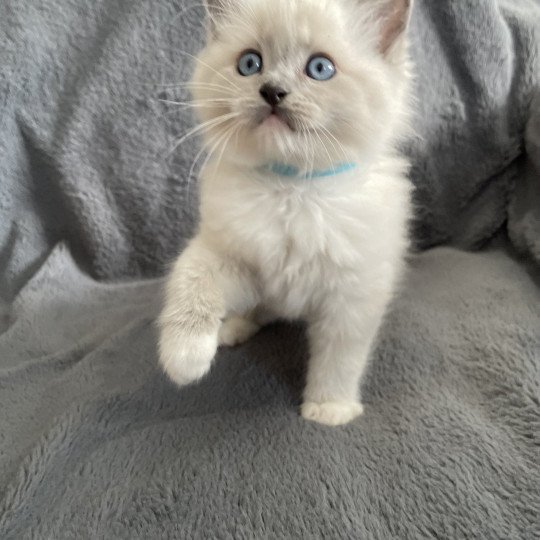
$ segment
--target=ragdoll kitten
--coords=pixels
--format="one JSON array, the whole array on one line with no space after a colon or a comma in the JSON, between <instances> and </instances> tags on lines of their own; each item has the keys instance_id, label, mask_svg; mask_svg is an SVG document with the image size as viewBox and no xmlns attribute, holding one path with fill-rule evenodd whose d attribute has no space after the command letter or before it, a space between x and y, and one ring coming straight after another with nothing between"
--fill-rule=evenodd
<instances>
[{"instance_id":1,"label":"ragdoll kitten","mask_svg":"<svg viewBox=\"0 0 540 540\"><path fill-rule=\"evenodd\" d=\"M408 244L407 223L410 212L410 186L406 177L408 165L395 148L406 127L408 67L405 32L410 14L410 0L214 0L206 2L210 22L208 44L199 56L192 86L210 157L200 175L200 229L173 267L166 288L165 305L160 318L160 364L171 379L182 386L202 378L209 370L218 346L241 343L275 318L306 320L308 327L310 357L301 413L304 418L331 425L344 424L362 413L359 383L377 332L401 274Z\"/></svg>"}]
</instances>

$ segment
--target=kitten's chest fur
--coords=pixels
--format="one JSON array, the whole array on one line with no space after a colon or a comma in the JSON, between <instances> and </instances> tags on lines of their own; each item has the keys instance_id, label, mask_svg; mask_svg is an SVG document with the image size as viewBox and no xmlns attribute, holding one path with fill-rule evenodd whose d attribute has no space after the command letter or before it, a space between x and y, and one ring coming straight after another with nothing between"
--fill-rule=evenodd
<instances>
[{"instance_id":1,"label":"kitten's chest fur","mask_svg":"<svg viewBox=\"0 0 540 540\"><path fill-rule=\"evenodd\" d=\"M397 179L387 178L382 185L372 184L377 178L360 181L352 176L343 179L294 181L280 180L272 177L254 180L224 170L219 182L205 182L202 194L202 219L201 228L226 255L235 257L251 267L257 275L265 301L283 316L294 318L304 316L325 295L349 290L351 294L359 293L366 282L372 283L389 272L401 257L406 245L405 223L408 213L408 188L401 177ZM231 175L228 181L224 181L224 175Z\"/></svg>"}]
</instances>

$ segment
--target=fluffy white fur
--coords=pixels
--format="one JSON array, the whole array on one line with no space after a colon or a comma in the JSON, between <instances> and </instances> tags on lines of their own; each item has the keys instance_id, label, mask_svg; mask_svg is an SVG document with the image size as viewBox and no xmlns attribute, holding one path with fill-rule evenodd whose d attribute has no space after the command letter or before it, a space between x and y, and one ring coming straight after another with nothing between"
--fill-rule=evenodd
<instances>
[{"instance_id":1,"label":"fluffy white fur","mask_svg":"<svg viewBox=\"0 0 540 540\"><path fill-rule=\"evenodd\" d=\"M247 339L273 318L306 320L311 353L301 413L305 418L330 425L344 424L362 413L359 383L384 313L400 278L408 245L407 224L410 212L410 186L406 176L409 164L396 152L396 143L406 130L408 73L405 32L411 3L403 0L213 0L208 7L210 22L208 45L198 58L192 89L209 157L201 172L200 230L176 262L167 283L164 309L160 318L160 362L169 377L181 386L197 380L209 370L219 344L234 345ZM358 164L355 170L325 178L283 178L257 169L273 160L293 165L305 172L352 160ZM289 92L282 105L290 124L268 117L270 109L258 92L265 82L281 86ZM311 54L324 53L332 57L338 71L331 80L320 82L306 76L304 68ZM238 57L245 49L259 50L263 59L263 72L243 78L236 69Z\"/></svg>"}]
</instances>

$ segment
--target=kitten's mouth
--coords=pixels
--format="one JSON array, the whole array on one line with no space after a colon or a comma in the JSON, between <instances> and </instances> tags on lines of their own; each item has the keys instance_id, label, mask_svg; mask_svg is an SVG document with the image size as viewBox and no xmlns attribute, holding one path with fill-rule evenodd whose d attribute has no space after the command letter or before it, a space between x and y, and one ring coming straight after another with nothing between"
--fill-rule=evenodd
<instances>
[{"instance_id":1,"label":"kitten's mouth","mask_svg":"<svg viewBox=\"0 0 540 540\"><path fill-rule=\"evenodd\" d=\"M273 128L285 128L291 131L296 131L293 121L289 113L285 110L279 107L274 106L274 107L267 109L262 113L261 118L259 124L261 126L267 126Z\"/></svg>"}]
</instances>

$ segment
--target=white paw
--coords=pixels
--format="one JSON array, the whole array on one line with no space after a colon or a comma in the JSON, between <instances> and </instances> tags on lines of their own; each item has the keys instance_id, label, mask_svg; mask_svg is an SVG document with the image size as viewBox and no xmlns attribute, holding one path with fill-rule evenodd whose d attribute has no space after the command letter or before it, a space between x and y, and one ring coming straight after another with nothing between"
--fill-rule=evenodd
<instances>
[{"instance_id":1,"label":"white paw","mask_svg":"<svg viewBox=\"0 0 540 540\"><path fill-rule=\"evenodd\" d=\"M363 407L361 403L353 402L326 402L322 403L306 402L301 405L301 414L305 419L331 426L344 425L363 413Z\"/></svg>"},{"instance_id":2,"label":"white paw","mask_svg":"<svg viewBox=\"0 0 540 540\"><path fill-rule=\"evenodd\" d=\"M202 378L209 370L217 349L217 333L193 335L171 327L163 327L161 333L159 346L160 354L160 363L165 372L172 381L181 386L189 384Z\"/></svg>"},{"instance_id":3,"label":"white paw","mask_svg":"<svg viewBox=\"0 0 540 540\"><path fill-rule=\"evenodd\" d=\"M232 317L224 321L220 327L218 339L219 345L232 346L243 343L258 332L260 328L257 324L250 320L239 317Z\"/></svg>"}]
</instances>

